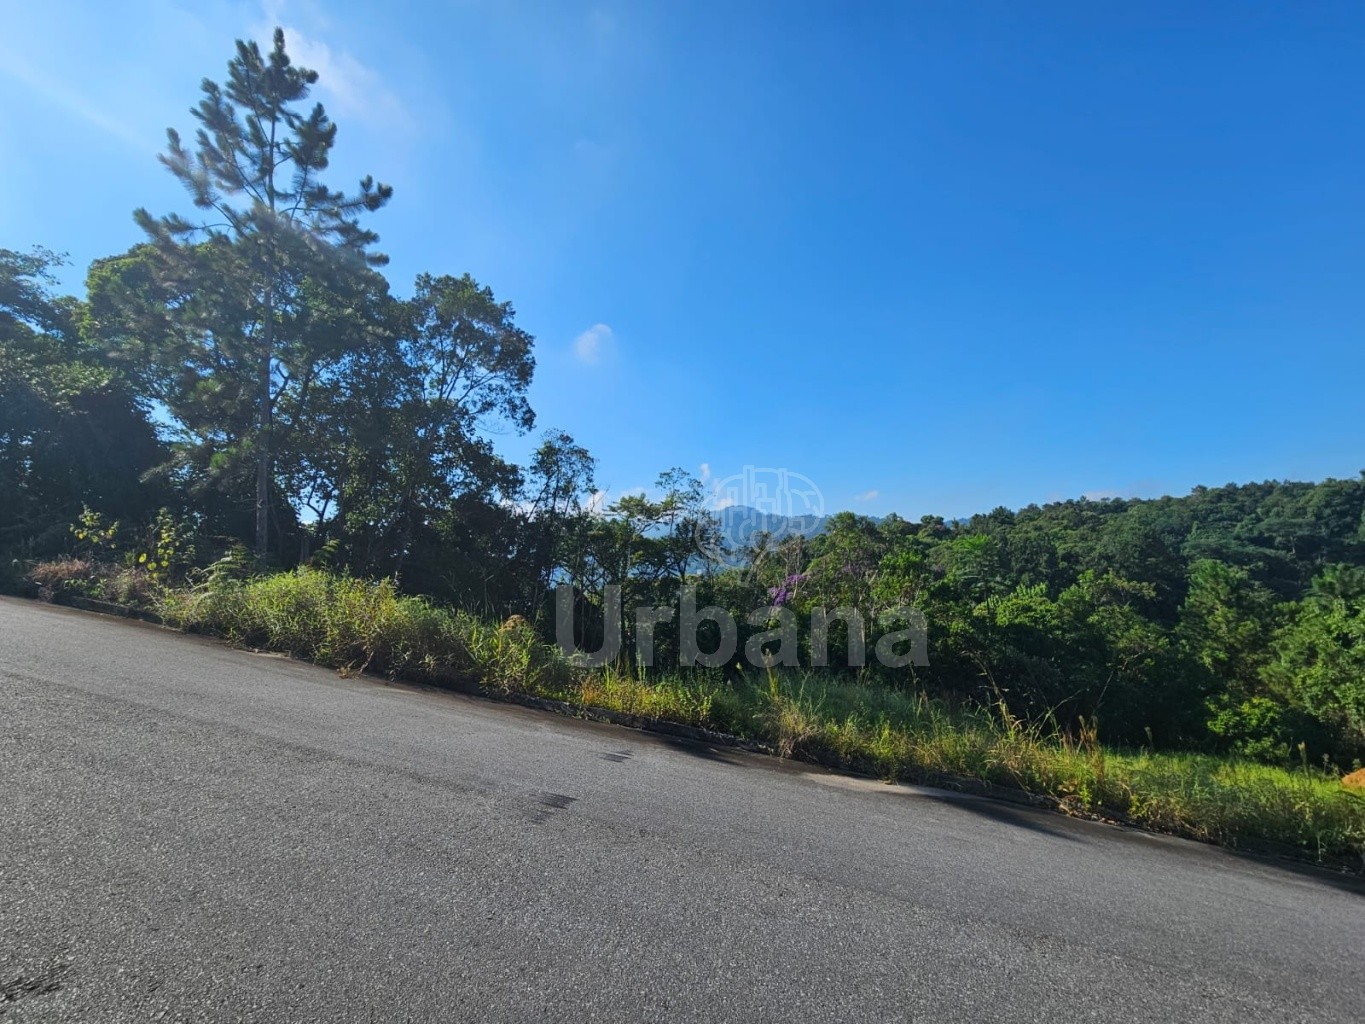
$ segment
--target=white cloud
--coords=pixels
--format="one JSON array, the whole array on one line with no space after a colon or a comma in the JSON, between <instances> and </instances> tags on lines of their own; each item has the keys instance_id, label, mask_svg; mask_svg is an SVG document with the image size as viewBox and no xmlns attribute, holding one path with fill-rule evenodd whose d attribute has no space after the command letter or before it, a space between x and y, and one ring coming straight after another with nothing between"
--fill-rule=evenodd
<instances>
[{"instance_id":1,"label":"white cloud","mask_svg":"<svg viewBox=\"0 0 1365 1024\"><path fill-rule=\"evenodd\" d=\"M596 364L600 361L614 340L614 333L611 327L599 322L578 335L573 344L574 354L580 362L591 365Z\"/></svg>"},{"instance_id":2,"label":"white cloud","mask_svg":"<svg viewBox=\"0 0 1365 1024\"><path fill-rule=\"evenodd\" d=\"M855 496L854 500L860 502L870 502L876 500L879 496L879 491L875 489L871 489Z\"/></svg>"},{"instance_id":3,"label":"white cloud","mask_svg":"<svg viewBox=\"0 0 1365 1024\"><path fill-rule=\"evenodd\" d=\"M0 77L14 80L40 99L137 150L152 154L164 146L166 125L173 124L192 142L185 110L198 100L194 86L205 75L221 82L234 37L254 37L268 53L276 25L284 28L288 50L295 63L316 70L320 77L313 94L334 114L391 137L397 132L412 134L417 122L378 72L343 49L323 41L330 28L318 5L310 0L263 0L256 12L232 10L222 5L205 5L198 9L176 2L154 4L149 25L139 26L137 40L158 52L174 45L175 53L159 63L154 71L131 50L131 37L111 36L111 22L94 14L82 13L77 26L62 26L62 14L43 13L40 4L24 23L5 12L6 33L0 35ZM179 82L173 102L166 102L168 82Z\"/></svg>"},{"instance_id":4,"label":"white cloud","mask_svg":"<svg viewBox=\"0 0 1365 1024\"><path fill-rule=\"evenodd\" d=\"M703 462L700 466L700 481L703 485L709 482L711 478L711 468L709 463Z\"/></svg>"},{"instance_id":5,"label":"white cloud","mask_svg":"<svg viewBox=\"0 0 1365 1024\"><path fill-rule=\"evenodd\" d=\"M334 107L341 116L351 116L373 127L395 128L406 132L413 126L413 120L397 96L381 83L380 75L346 51L335 52L325 43L305 37L295 29L285 26L286 47L298 64L319 72L317 88L332 99Z\"/></svg>"},{"instance_id":6,"label":"white cloud","mask_svg":"<svg viewBox=\"0 0 1365 1024\"><path fill-rule=\"evenodd\" d=\"M409 134L415 129L416 121L396 94L386 86L380 74L347 51L338 49L299 28L286 17L282 3L276 1L263 4L264 23L254 33L261 39L263 51L269 49L276 26L284 30L286 50L294 64L316 71L319 77L314 89L327 104L329 114L361 122L373 130ZM319 30L326 31L330 24L315 8L309 18Z\"/></svg>"}]
</instances>

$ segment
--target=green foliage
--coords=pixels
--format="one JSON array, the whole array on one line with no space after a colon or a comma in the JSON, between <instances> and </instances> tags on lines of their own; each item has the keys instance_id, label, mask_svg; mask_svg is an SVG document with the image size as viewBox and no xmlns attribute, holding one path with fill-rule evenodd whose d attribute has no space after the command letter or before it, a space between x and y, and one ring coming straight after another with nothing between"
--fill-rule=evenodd
<instances>
[{"instance_id":1,"label":"green foliage","mask_svg":"<svg viewBox=\"0 0 1365 1024\"><path fill-rule=\"evenodd\" d=\"M576 692L568 695L586 706L603 708L629 715L702 727L713 725L713 705L721 688L717 681L704 675L690 675L652 679L610 665L597 672L589 674L583 678Z\"/></svg>"},{"instance_id":2,"label":"green foliage","mask_svg":"<svg viewBox=\"0 0 1365 1024\"><path fill-rule=\"evenodd\" d=\"M1201 559L1190 567L1187 597L1181 611L1179 630L1188 652L1202 667L1222 680L1229 687L1241 693L1252 687L1269 655L1268 639L1275 626L1274 600L1268 589L1253 580L1248 570L1211 559Z\"/></svg>"},{"instance_id":3,"label":"green foliage","mask_svg":"<svg viewBox=\"0 0 1365 1024\"><path fill-rule=\"evenodd\" d=\"M1002 509L952 525L930 516L915 524L891 516L881 522L847 513L834 515L815 538L754 538L746 565L718 572L686 547L666 512L676 493L659 481L663 497L631 496L574 527L575 546L560 556L560 571L582 590L592 633L595 595L605 583L624 583L625 605L674 605L679 582L698 584L701 602L719 603L742 623L749 611L775 601L797 614L799 655L809 665L812 653L809 614L817 608L851 607L869 624L898 605L919 607L929 623L930 664L889 671L873 665L862 671L883 686L929 689L995 708L1006 717L1053 721L1065 735L1093 727L1105 742L1230 750L1280 763L1301 743L1346 765L1365 750L1349 709L1356 699L1351 673L1352 627L1322 601L1300 612L1312 579L1293 552L1296 544L1312 565L1327 551L1364 559L1365 481L1328 481L1320 485L1280 484L1196 490L1189 498L1139 502L1064 502L1014 513ZM655 627L655 665L667 664L677 652L674 626ZM830 636L835 664L848 653L849 636L839 627ZM626 622L626 659L634 657L632 622ZM1279 630L1290 620L1299 624L1293 643ZM764 626L741 626L741 646ZM1281 648L1298 652L1296 662L1279 656Z\"/></svg>"},{"instance_id":4,"label":"green foliage","mask_svg":"<svg viewBox=\"0 0 1365 1024\"><path fill-rule=\"evenodd\" d=\"M166 589L141 568L122 566L112 562L63 557L54 560L32 564L23 574L23 579L40 599L62 603L73 597L99 600L140 609L153 609L163 597Z\"/></svg>"},{"instance_id":5,"label":"green foliage","mask_svg":"<svg viewBox=\"0 0 1365 1024\"><path fill-rule=\"evenodd\" d=\"M525 619L516 616L500 625L491 625L472 616L457 612L456 618L464 634L472 660L472 675L487 687L504 693L519 692L562 697L575 675L556 647L543 643Z\"/></svg>"},{"instance_id":6,"label":"green foliage","mask_svg":"<svg viewBox=\"0 0 1365 1024\"><path fill-rule=\"evenodd\" d=\"M1300 743L1345 765L1365 750L1354 716L1354 630L1349 601L1340 600L1345 575L1332 585L1338 603L1309 596L1313 570L1327 554L1347 554L1357 573L1364 559L1365 483L1364 479L1311 485L1272 484L1197 490L1186 499L1064 503L995 512L951 525L928 516L919 523L836 514L816 538L756 547L751 565L723 573L713 588L735 612L754 606L756 594L777 593L803 617L812 607L852 606L870 623L885 608L909 602L924 612L930 627L930 666L877 675L887 686L922 686L1031 719L1052 719L1066 733L1095 722L1105 741L1225 749L1280 762ZM800 642L809 654L804 623Z\"/></svg>"},{"instance_id":7,"label":"green foliage","mask_svg":"<svg viewBox=\"0 0 1365 1024\"><path fill-rule=\"evenodd\" d=\"M195 550L196 524L190 519L177 517L169 509L161 508L146 531L143 544L130 555L137 566L147 572L154 581L163 583L184 572L194 562Z\"/></svg>"},{"instance_id":8,"label":"green foliage","mask_svg":"<svg viewBox=\"0 0 1365 1024\"><path fill-rule=\"evenodd\" d=\"M1230 747L1244 756L1271 763L1289 761L1291 744L1297 738L1288 720L1288 709L1280 702L1264 696L1254 696L1238 701L1226 692L1209 699L1208 708L1211 715L1207 723L1210 732L1226 741Z\"/></svg>"},{"instance_id":9,"label":"green foliage","mask_svg":"<svg viewBox=\"0 0 1365 1024\"><path fill-rule=\"evenodd\" d=\"M1300 849L1311 856L1358 864L1365 851L1365 802L1342 789L1335 774L1303 767L1294 770L1216 756L1138 751L1101 745L1091 721L1074 740L1045 720L1003 719L978 705L954 705L925 695L843 680L833 674L780 673L773 677L721 686L712 697L717 725L771 744L776 752L907 781L942 781L945 776L967 777L1051 796L1073 811L1120 817L1151 828L1235 846L1272 843Z\"/></svg>"},{"instance_id":10,"label":"green foliage","mask_svg":"<svg viewBox=\"0 0 1365 1024\"><path fill-rule=\"evenodd\" d=\"M555 649L538 641L533 631L500 630L464 613L450 613L422 599L400 595L392 580L369 581L307 569L261 577L236 578L236 557L231 567L218 562L195 589L168 593L159 608L167 621L184 629L221 635L234 643L277 651L349 672L370 672L426 682L447 683L478 679L491 686L510 691L535 691L567 680L570 671Z\"/></svg>"},{"instance_id":11,"label":"green foliage","mask_svg":"<svg viewBox=\"0 0 1365 1024\"><path fill-rule=\"evenodd\" d=\"M1343 566L1328 569L1315 582L1309 597L1298 607L1291 621L1277 633L1274 646L1279 656L1263 670L1266 679L1298 705L1332 727L1342 748L1353 753L1365 746L1365 576L1358 567Z\"/></svg>"},{"instance_id":12,"label":"green foliage","mask_svg":"<svg viewBox=\"0 0 1365 1024\"><path fill-rule=\"evenodd\" d=\"M494 562L515 555L519 523L507 504L519 494L520 477L479 433L491 425L528 430L535 419L525 397L534 368L533 339L515 324L513 309L467 275L460 278L420 276L413 299L390 308L388 329L375 334L367 351L355 353L314 391L314 425L327 428L327 438L297 466L291 490L309 496L308 506L325 531L336 531L348 566L360 573L412 575L411 588L435 593L456 564L465 578L491 575ZM494 595L475 591L447 596L479 601Z\"/></svg>"},{"instance_id":13,"label":"green foliage","mask_svg":"<svg viewBox=\"0 0 1365 1024\"><path fill-rule=\"evenodd\" d=\"M80 548L88 558L97 558L111 554L115 549L120 525L118 521L106 524L105 517L100 513L92 510L84 505L76 523L72 524L70 529Z\"/></svg>"},{"instance_id":14,"label":"green foliage","mask_svg":"<svg viewBox=\"0 0 1365 1024\"><path fill-rule=\"evenodd\" d=\"M393 190L365 177L357 194L348 197L321 182L338 131L320 104L301 110L318 73L294 65L286 52L283 31L277 28L271 52L264 55L254 41L238 41L225 86L205 79L201 102L191 111L199 126L191 149L172 128L162 163L184 185L202 219L196 222L176 214L157 219L141 208L134 215L149 241L123 257L98 266L91 279L92 330L142 366L141 377L182 426L182 442L197 468L244 501L254 492L254 532L258 558L269 549L269 522L279 449L292 450L310 425L309 400L314 382L351 349L363 345L371 317L362 314L384 299L384 282L368 268L384 265L388 258L369 250L378 237L360 225L360 217L385 205Z\"/></svg>"},{"instance_id":15,"label":"green foliage","mask_svg":"<svg viewBox=\"0 0 1365 1024\"><path fill-rule=\"evenodd\" d=\"M114 517L141 515L153 493L142 481L145 473L163 458L156 436L127 381L98 348L87 345L74 327L81 314L80 302L52 295L52 270L61 260L43 249L27 255L0 248L0 496L0 558L49 556L61 552L69 536L67 525L86 504Z\"/></svg>"},{"instance_id":16,"label":"green foliage","mask_svg":"<svg viewBox=\"0 0 1365 1024\"><path fill-rule=\"evenodd\" d=\"M614 572L609 574L633 592L627 598L642 603L654 598L663 600L674 595L678 587L684 584L698 559L703 557L713 536L714 525L705 505L705 496L701 483L680 467L659 474L655 485L660 497L656 500L642 494L625 495L609 507L608 513L623 529L612 539L616 549L609 548L606 563Z\"/></svg>"}]
</instances>

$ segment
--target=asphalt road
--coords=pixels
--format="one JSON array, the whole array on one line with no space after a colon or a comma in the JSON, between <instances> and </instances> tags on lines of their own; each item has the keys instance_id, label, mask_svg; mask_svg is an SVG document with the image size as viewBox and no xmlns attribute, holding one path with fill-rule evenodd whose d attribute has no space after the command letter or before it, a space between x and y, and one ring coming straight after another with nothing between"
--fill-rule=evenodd
<instances>
[{"instance_id":1,"label":"asphalt road","mask_svg":"<svg viewBox=\"0 0 1365 1024\"><path fill-rule=\"evenodd\" d=\"M1248 860L1211 848L928 789L890 786L490 702L353 678L148 627L11 600L0 600L0 1021L860 1021L1365 1021L1365 891L1349 881Z\"/></svg>"}]
</instances>

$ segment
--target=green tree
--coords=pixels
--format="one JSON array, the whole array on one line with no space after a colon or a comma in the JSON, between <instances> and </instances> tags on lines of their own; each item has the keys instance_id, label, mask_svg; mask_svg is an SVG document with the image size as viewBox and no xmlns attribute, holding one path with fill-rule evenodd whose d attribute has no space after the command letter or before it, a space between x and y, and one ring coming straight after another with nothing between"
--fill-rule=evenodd
<instances>
[{"instance_id":1,"label":"green tree","mask_svg":"<svg viewBox=\"0 0 1365 1024\"><path fill-rule=\"evenodd\" d=\"M545 436L526 471L520 505L522 512L517 555L517 568L525 589L525 607L539 613L557 570L571 579L579 577L585 552L584 542L591 518L586 503L594 491L595 461L586 448L576 443L573 437L564 431L550 431Z\"/></svg>"},{"instance_id":2,"label":"green tree","mask_svg":"<svg viewBox=\"0 0 1365 1024\"><path fill-rule=\"evenodd\" d=\"M1276 634L1274 647L1279 655L1265 668L1266 679L1329 728L1335 739L1338 754L1358 756L1365 751L1365 569L1343 564L1329 568L1314 580L1312 592L1297 609L1291 621Z\"/></svg>"},{"instance_id":3,"label":"green tree","mask_svg":"<svg viewBox=\"0 0 1365 1024\"><path fill-rule=\"evenodd\" d=\"M1275 625L1274 595L1251 579L1248 570L1206 558L1197 562L1190 568L1188 593L1181 610L1179 633L1188 653L1229 688L1249 692L1255 689L1260 670L1270 655L1268 640Z\"/></svg>"},{"instance_id":4,"label":"green tree","mask_svg":"<svg viewBox=\"0 0 1365 1024\"><path fill-rule=\"evenodd\" d=\"M378 237L359 223L361 215L381 208L393 190L366 177L352 196L331 190L322 181L338 131L321 104L300 112L318 73L294 65L286 53L283 32L277 28L269 55L251 41L238 41L225 86L205 79L201 102L191 111L198 125L192 150L172 128L162 163L184 184L200 214L193 220L175 214L158 218L139 208L134 217L149 236L149 274L162 310L158 330L142 339L167 378L181 378L167 404L177 418L206 398L232 421L222 445L255 465L254 531L257 557L265 558L269 545L269 514L275 464L275 412L285 402L301 406L326 357L318 348L338 345L337 336L317 322L320 295L345 296L357 288L366 268L382 265L387 258L369 250ZM322 304L333 312L347 304L344 299Z\"/></svg>"},{"instance_id":5,"label":"green tree","mask_svg":"<svg viewBox=\"0 0 1365 1024\"><path fill-rule=\"evenodd\" d=\"M977 607L977 614L994 627L986 639L993 678L1016 714L1054 713L1060 722L1073 722L1077 716L1099 716L1101 727L1110 738L1140 739L1146 726L1170 735L1180 726L1166 689L1168 641L1160 629L1141 614L1140 607L1152 599L1153 585L1131 581L1111 572L1102 575L1088 570L1051 600L1043 585L1023 586L1005 597L992 598Z\"/></svg>"},{"instance_id":6,"label":"green tree","mask_svg":"<svg viewBox=\"0 0 1365 1024\"><path fill-rule=\"evenodd\" d=\"M403 571L420 539L431 547L431 530L458 528L443 516L458 499L510 504L518 495L520 475L495 453L483 431L491 427L528 431L535 421L526 394L534 371L533 338L515 324L515 310L471 277L421 275L411 299L389 307L386 327L368 347L350 354L325 385L315 407L319 422L326 425L300 474L310 494L318 495L315 511L323 520L335 509L335 519L353 567L365 572L394 573ZM512 517L502 516L499 535L512 526Z\"/></svg>"},{"instance_id":7,"label":"green tree","mask_svg":"<svg viewBox=\"0 0 1365 1024\"><path fill-rule=\"evenodd\" d=\"M67 542L67 526L87 504L118 517L136 517L155 500L142 477L163 458L155 431L124 376L104 358L102 351L85 344L76 328L83 314L75 299L54 296L52 270L61 258L41 248L27 254L0 249L0 549L50 553Z\"/></svg>"},{"instance_id":8,"label":"green tree","mask_svg":"<svg viewBox=\"0 0 1365 1024\"><path fill-rule=\"evenodd\" d=\"M1288 712L1288 700L1266 688L1261 675L1272 654L1271 641L1279 614L1271 591L1251 578L1249 569L1210 559L1200 559L1190 569L1188 595L1182 607L1177 631L1184 654L1206 680L1207 731L1243 754L1269 761L1282 760L1288 756L1295 719Z\"/></svg>"},{"instance_id":9,"label":"green tree","mask_svg":"<svg viewBox=\"0 0 1365 1024\"><path fill-rule=\"evenodd\" d=\"M660 496L657 500L642 494L624 495L609 507L608 514L623 523L628 541L627 557L620 578L611 582L633 583L641 600L649 598L674 600L676 588L682 586L697 569L707 566L706 552L714 549L718 537L715 516L705 508L705 496L702 484L684 469L674 468L660 474L655 483Z\"/></svg>"}]
</instances>

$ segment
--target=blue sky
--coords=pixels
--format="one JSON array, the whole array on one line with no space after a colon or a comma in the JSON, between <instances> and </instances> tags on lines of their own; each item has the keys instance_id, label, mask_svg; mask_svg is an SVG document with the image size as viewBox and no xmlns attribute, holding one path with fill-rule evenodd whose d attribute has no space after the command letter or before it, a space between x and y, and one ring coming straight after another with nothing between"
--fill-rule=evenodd
<instances>
[{"instance_id":1,"label":"blue sky","mask_svg":"<svg viewBox=\"0 0 1365 1024\"><path fill-rule=\"evenodd\" d=\"M396 291L406 295L416 272L471 273L517 306L520 322L539 339L533 401L541 427L565 427L600 458L599 482L616 493L646 485L672 464L718 480L752 467L786 467L814 481L828 509L959 515L1062 497L1183 493L1198 483L1354 475L1365 466L1365 69L1365 4L619 3L81 3L0 1L1 246L44 245L70 254L69 286L78 288L87 262L138 241L131 209L186 210L188 201L154 160L168 124L187 130L201 77L221 78L235 38L285 26L295 58L322 73L317 93L341 128L331 184L349 186L364 172L396 186L394 202L375 217ZM534 440L506 436L501 448L519 458Z\"/></svg>"}]
</instances>

